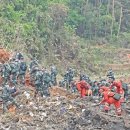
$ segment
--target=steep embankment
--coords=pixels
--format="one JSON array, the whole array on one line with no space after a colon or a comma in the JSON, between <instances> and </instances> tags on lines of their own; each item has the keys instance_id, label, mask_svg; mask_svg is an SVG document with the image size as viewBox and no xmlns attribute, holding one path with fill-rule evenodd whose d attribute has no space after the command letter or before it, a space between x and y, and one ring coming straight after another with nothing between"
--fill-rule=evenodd
<instances>
[{"instance_id":1,"label":"steep embankment","mask_svg":"<svg viewBox=\"0 0 130 130\"><path fill-rule=\"evenodd\" d=\"M86 71L89 70L88 73L91 75L95 74L97 76L99 75L104 76L109 68L112 68L117 76L120 75L129 75L130 65L130 49L120 48L116 46L114 46L110 44L106 45L98 45L92 46L94 45L88 46L90 47L84 46L83 50L81 47L80 51L79 56L83 57L84 60L83 64L85 65L86 63ZM87 61L89 62L84 62ZM93 69L94 71L91 70ZM97 73L92 73L95 72Z\"/></svg>"},{"instance_id":2,"label":"steep embankment","mask_svg":"<svg viewBox=\"0 0 130 130\"><path fill-rule=\"evenodd\" d=\"M85 73L93 77L94 76L105 76L108 69L111 68L114 70L116 76L119 77L123 76L125 77L129 77L130 63L130 49L128 49L116 47L110 44L100 45L91 45L87 43L85 44L84 42L83 44L75 43L76 44L67 45L63 47L62 46L60 51L59 49L54 47L53 49L55 50L55 55L49 57L46 55L45 54L46 60L46 62L43 60L40 61L40 65L41 64L49 69L49 66L53 63L58 67L59 73L60 74L62 75L66 69L69 66L75 69L77 75L80 71ZM6 61L9 59L10 55L10 53L6 50L1 48L0 51L0 60L1 62ZM28 53L24 50L23 53L28 64L29 62ZM51 47L49 51L52 49Z\"/></svg>"}]
</instances>

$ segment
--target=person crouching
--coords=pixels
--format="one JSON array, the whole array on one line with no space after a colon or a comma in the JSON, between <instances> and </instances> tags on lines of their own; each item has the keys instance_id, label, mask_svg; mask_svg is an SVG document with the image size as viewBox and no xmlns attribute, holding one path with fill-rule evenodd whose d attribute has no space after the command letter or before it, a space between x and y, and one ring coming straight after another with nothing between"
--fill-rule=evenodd
<instances>
[{"instance_id":1,"label":"person crouching","mask_svg":"<svg viewBox=\"0 0 130 130\"><path fill-rule=\"evenodd\" d=\"M85 80L82 80L78 82L77 81L76 85L79 92L81 96L81 98L85 97L86 95L87 90L89 90L90 86Z\"/></svg>"},{"instance_id":2,"label":"person crouching","mask_svg":"<svg viewBox=\"0 0 130 130\"><path fill-rule=\"evenodd\" d=\"M113 92L107 87L101 87L99 91L99 92L102 94L103 98L101 102L98 104L104 104L104 111L107 112L109 111L110 104L111 106L113 104L115 106L117 115L120 116L121 116L121 111L122 113L120 98L121 100L121 95L117 93Z\"/></svg>"}]
</instances>

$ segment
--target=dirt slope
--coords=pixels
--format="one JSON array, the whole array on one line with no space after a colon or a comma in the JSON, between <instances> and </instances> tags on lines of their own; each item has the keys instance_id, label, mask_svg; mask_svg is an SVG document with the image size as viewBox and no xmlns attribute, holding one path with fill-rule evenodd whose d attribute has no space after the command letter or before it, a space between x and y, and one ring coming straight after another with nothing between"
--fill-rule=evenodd
<instances>
[{"instance_id":1,"label":"dirt slope","mask_svg":"<svg viewBox=\"0 0 130 130\"><path fill-rule=\"evenodd\" d=\"M129 130L130 128L130 123L129 108L127 108L127 112L125 111L122 117L120 117L116 116L114 111L113 108L111 110L109 114L102 113L98 106L97 107L93 106L95 104L95 100L87 97L88 98L83 99L72 96L71 94L62 88L55 87L57 88L52 88L51 93L54 93L50 96L52 97L44 98L40 98L34 99L31 95L29 99L27 99L24 91L26 90L30 95L34 92L28 88L22 88L22 92L21 93L17 98L17 99L21 105L22 104L20 109L15 112L17 113L13 114L8 113L4 114L1 113L0 120L0 129L3 130L7 129L10 130L21 130L19 129L26 130L101 130ZM62 92L60 96L53 96L60 92ZM72 98L68 97L70 94ZM127 105L130 106L130 104Z\"/></svg>"}]
</instances>

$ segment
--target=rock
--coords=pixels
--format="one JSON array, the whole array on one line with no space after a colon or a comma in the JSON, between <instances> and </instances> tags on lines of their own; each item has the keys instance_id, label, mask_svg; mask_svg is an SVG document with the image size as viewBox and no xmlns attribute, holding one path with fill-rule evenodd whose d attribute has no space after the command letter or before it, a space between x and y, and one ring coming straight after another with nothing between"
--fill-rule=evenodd
<instances>
[{"instance_id":1,"label":"rock","mask_svg":"<svg viewBox=\"0 0 130 130\"><path fill-rule=\"evenodd\" d=\"M13 119L14 123L20 122L19 121L19 117L14 117Z\"/></svg>"},{"instance_id":2,"label":"rock","mask_svg":"<svg viewBox=\"0 0 130 130\"><path fill-rule=\"evenodd\" d=\"M32 117L35 115L31 112L29 112L29 115Z\"/></svg>"},{"instance_id":3,"label":"rock","mask_svg":"<svg viewBox=\"0 0 130 130\"><path fill-rule=\"evenodd\" d=\"M40 114L44 117L46 117L48 115L44 112L43 112Z\"/></svg>"},{"instance_id":4,"label":"rock","mask_svg":"<svg viewBox=\"0 0 130 130\"><path fill-rule=\"evenodd\" d=\"M91 111L89 110L85 110L84 112L84 116L87 117L91 114Z\"/></svg>"}]
</instances>

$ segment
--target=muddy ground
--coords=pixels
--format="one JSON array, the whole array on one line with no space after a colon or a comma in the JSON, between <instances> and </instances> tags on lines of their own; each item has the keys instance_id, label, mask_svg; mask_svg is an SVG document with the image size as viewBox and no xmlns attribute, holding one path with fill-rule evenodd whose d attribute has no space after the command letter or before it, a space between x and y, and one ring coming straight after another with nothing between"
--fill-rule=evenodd
<instances>
[{"instance_id":1,"label":"muddy ground","mask_svg":"<svg viewBox=\"0 0 130 130\"><path fill-rule=\"evenodd\" d=\"M47 98L42 98L36 97L38 98L33 98L33 90L29 88L25 87L27 88L22 87L20 91L20 95L16 97L17 102L20 104L20 108L15 111L9 112L3 114L1 110L0 123L0 130L130 130L130 103L125 103L123 111L123 115L120 117L116 116L115 113L113 106L108 114L103 112L99 106L94 105L98 102L98 98L94 98L88 97L81 99L78 94L72 94L62 88L54 87L50 90L51 96Z\"/></svg>"}]
</instances>

